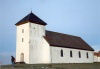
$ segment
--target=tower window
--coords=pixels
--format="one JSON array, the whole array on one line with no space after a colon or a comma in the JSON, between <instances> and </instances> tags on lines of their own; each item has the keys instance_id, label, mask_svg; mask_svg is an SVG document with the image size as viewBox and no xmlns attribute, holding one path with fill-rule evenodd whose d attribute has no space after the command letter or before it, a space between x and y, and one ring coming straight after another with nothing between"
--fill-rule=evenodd
<instances>
[{"instance_id":1,"label":"tower window","mask_svg":"<svg viewBox=\"0 0 100 69\"><path fill-rule=\"evenodd\" d=\"M70 51L70 57L73 57L72 51Z\"/></svg>"},{"instance_id":2,"label":"tower window","mask_svg":"<svg viewBox=\"0 0 100 69\"><path fill-rule=\"evenodd\" d=\"M88 59L89 57L89 55L87 51L86 55Z\"/></svg>"},{"instance_id":3,"label":"tower window","mask_svg":"<svg viewBox=\"0 0 100 69\"><path fill-rule=\"evenodd\" d=\"M22 37L22 42L24 42L24 39Z\"/></svg>"},{"instance_id":4,"label":"tower window","mask_svg":"<svg viewBox=\"0 0 100 69\"><path fill-rule=\"evenodd\" d=\"M79 58L81 58L81 52L79 50Z\"/></svg>"},{"instance_id":5,"label":"tower window","mask_svg":"<svg viewBox=\"0 0 100 69\"><path fill-rule=\"evenodd\" d=\"M61 57L63 57L63 50L61 50L61 51L60 54L61 52Z\"/></svg>"},{"instance_id":6,"label":"tower window","mask_svg":"<svg viewBox=\"0 0 100 69\"><path fill-rule=\"evenodd\" d=\"M22 33L24 33L24 29L22 29Z\"/></svg>"}]
</instances>

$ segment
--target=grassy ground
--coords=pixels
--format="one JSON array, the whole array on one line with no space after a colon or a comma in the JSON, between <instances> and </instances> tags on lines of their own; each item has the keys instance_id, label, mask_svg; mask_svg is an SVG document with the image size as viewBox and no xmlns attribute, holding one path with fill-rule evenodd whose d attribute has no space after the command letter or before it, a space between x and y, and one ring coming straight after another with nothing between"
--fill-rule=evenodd
<instances>
[{"instance_id":1,"label":"grassy ground","mask_svg":"<svg viewBox=\"0 0 100 69\"><path fill-rule=\"evenodd\" d=\"M82 64L78 63L80 64L18 64L13 67L14 66L8 65L1 66L1 69L100 69L100 63L89 63L85 64L87 63Z\"/></svg>"}]
</instances>

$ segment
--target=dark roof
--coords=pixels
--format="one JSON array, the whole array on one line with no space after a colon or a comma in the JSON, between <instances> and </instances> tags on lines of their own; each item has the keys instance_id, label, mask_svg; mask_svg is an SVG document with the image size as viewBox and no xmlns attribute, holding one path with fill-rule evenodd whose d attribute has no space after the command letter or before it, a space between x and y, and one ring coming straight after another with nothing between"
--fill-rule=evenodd
<instances>
[{"instance_id":1,"label":"dark roof","mask_svg":"<svg viewBox=\"0 0 100 69\"><path fill-rule=\"evenodd\" d=\"M46 36L44 37L50 45L51 46L59 47L70 48L78 49L85 50L94 51L94 49L89 46L86 42L79 37L66 34L59 33L50 31L46 31Z\"/></svg>"},{"instance_id":2,"label":"dark roof","mask_svg":"<svg viewBox=\"0 0 100 69\"><path fill-rule=\"evenodd\" d=\"M100 51L98 52L94 52L94 54L95 56L100 57Z\"/></svg>"},{"instance_id":3,"label":"dark roof","mask_svg":"<svg viewBox=\"0 0 100 69\"><path fill-rule=\"evenodd\" d=\"M46 23L34 14L32 12L26 16L21 20L14 25L19 25L29 22L38 24L43 25L48 25Z\"/></svg>"}]
</instances>

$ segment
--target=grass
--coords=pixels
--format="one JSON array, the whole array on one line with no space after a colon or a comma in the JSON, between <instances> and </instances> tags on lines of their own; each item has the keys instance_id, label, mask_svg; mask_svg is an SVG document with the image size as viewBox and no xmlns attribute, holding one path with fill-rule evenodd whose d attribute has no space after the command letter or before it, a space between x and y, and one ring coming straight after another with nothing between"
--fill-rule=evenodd
<instances>
[{"instance_id":1,"label":"grass","mask_svg":"<svg viewBox=\"0 0 100 69\"><path fill-rule=\"evenodd\" d=\"M18 64L13 67L11 66L13 65L5 65L1 66L1 69L100 69L100 63L78 63L74 64L70 63L71 64Z\"/></svg>"}]
</instances>

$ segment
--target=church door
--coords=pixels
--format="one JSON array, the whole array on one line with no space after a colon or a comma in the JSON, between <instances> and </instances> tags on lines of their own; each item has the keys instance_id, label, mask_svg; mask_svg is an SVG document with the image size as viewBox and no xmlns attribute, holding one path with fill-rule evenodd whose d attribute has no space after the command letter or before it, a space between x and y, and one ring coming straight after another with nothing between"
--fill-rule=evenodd
<instances>
[{"instance_id":1,"label":"church door","mask_svg":"<svg viewBox=\"0 0 100 69\"><path fill-rule=\"evenodd\" d=\"M24 53L21 53L20 58L20 62L24 62Z\"/></svg>"}]
</instances>

